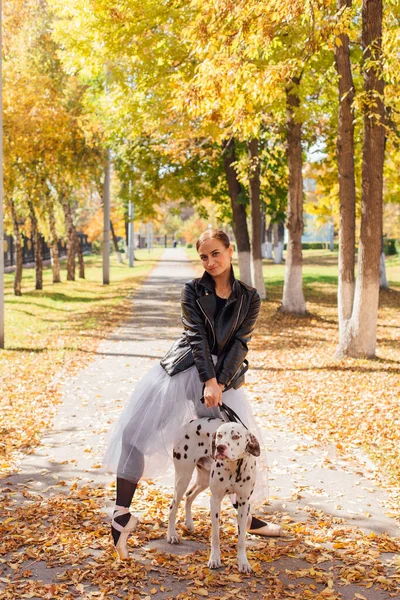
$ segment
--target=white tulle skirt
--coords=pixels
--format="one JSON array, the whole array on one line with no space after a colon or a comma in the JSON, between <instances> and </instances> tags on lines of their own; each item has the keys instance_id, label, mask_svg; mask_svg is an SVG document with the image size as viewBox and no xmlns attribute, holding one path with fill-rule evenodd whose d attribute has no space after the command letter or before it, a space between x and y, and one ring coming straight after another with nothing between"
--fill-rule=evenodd
<instances>
[{"instance_id":1,"label":"white tulle skirt","mask_svg":"<svg viewBox=\"0 0 400 600\"><path fill-rule=\"evenodd\" d=\"M172 450L174 443L182 437L185 425L193 418L214 417L229 420L217 407L207 408L200 400L203 388L195 365L188 369L170 377L158 362L140 379L125 406L118 420L110 431L107 448L103 460L104 468L122 478L134 482L144 479L157 479L173 472ZM243 388L229 390L223 393L223 402L234 410L248 428L257 438L260 444L261 453L257 461L257 482L252 498L253 504L260 504L268 499L268 481L266 449L261 430L256 424L249 401Z\"/></svg>"}]
</instances>

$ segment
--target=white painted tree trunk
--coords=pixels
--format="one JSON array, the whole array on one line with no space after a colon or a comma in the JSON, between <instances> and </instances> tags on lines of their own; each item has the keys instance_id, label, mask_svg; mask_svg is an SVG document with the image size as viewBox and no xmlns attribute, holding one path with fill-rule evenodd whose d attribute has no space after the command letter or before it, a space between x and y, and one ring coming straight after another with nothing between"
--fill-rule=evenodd
<instances>
[{"instance_id":1,"label":"white painted tree trunk","mask_svg":"<svg viewBox=\"0 0 400 600\"><path fill-rule=\"evenodd\" d=\"M280 311L300 315L304 315L306 312L306 306L303 293L302 280L302 265L296 265L288 266L289 258L288 256L286 265L283 295L282 305Z\"/></svg>"},{"instance_id":2,"label":"white painted tree trunk","mask_svg":"<svg viewBox=\"0 0 400 600\"><path fill-rule=\"evenodd\" d=\"M239 274L240 273L239 279L248 285L252 285L252 282L250 252L248 251L238 252Z\"/></svg>"},{"instance_id":3,"label":"white painted tree trunk","mask_svg":"<svg viewBox=\"0 0 400 600\"><path fill-rule=\"evenodd\" d=\"M343 276L339 276L338 281L338 314L339 336L339 342L335 354L336 358L343 358L345 355L345 351L349 346L351 335L351 317L353 308L355 288L355 280L350 281L345 279ZM343 263L339 258L339 266Z\"/></svg>"},{"instance_id":4,"label":"white painted tree trunk","mask_svg":"<svg viewBox=\"0 0 400 600\"><path fill-rule=\"evenodd\" d=\"M339 184L340 212L338 275L338 309L339 341L335 356L339 358L344 355L350 338L351 322L355 289L355 213L356 199L354 153L354 87L350 54L350 41L347 33L341 33L339 37L342 43L336 45L334 50L336 67L338 75L338 89L339 103L337 149ZM352 0L338 0L338 8L343 11L347 6L351 6Z\"/></svg>"},{"instance_id":5,"label":"white painted tree trunk","mask_svg":"<svg viewBox=\"0 0 400 600\"><path fill-rule=\"evenodd\" d=\"M265 283L263 275L262 260L260 259L256 259L252 258L251 263L251 272L252 286L256 288L259 294L261 299L266 299L266 294Z\"/></svg>"},{"instance_id":6,"label":"white painted tree trunk","mask_svg":"<svg viewBox=\"0 0 400 600\"><path fill-rule=\"evenodd\" d=\"M279 259L278 246L279 242L278 229L278 224L274 222L272 233L273 231L273 245L274 259L274 263L277 264L280 262Z\"/></svg>"},{"instance_id":7,"label":"white painted tree trunk","mask_svg":"<svg viewBox=\"0 0 400 600\"><path fill-rule=\"evenodd\" d=\"M340 278L339 277L338 284L338 306L338 310L339 332L345 331L348 326L351 316L353 307L355 288L355 281L346 281Z\"/></svg>"},{"instance_id":8,"label":"white painted tree trunk","mask_svg":"<svg viewBox=\"0 0 400 600\"><path fill-rule=\"evenodd\" d=\"M302 282L302 243L301 239L303 230L303 190L302 167L301 124L294 116L300 105L300 97L299 93L300 77L292 77L286 90L287 98L287 152L289 173L287 226L288 234L287 250L285 268L285 276L281 311L301 315L306 314L306 305L303 293Z\"/></svg>"},{"instance_id":9,"label":"white painted tree trunk","mask_svg":"<svg viewBox=\"0 0 400 600\"><path fill-rule=\"evenodd\" d=\"M376 347L376 333L378 312L379 294L379 287L376 282L369 282L358 276L356 281L353 310L351 319L342 323L342 334L337 354L339 356L351 356L363 358L374 358Z\"/></svg>"},{"instance_id":10,"label":"white painted tree trunk","mask_svg":"<svg viewBox=\"0 0 400 600\"><path fill-rule=\"evenodd\" d=\"M381 252L380 259L380 288L383 289L389 289L389 286L386 273L386 265L385 256L384 252Z\"/></svg>"},{"instance_id":11,"label":"white painted tree trunk","mask_svg":"<svg viewBox=\"0 0 400 600\"><path fill-rule=\"evenodd\" d=\"M265 258L270 259L274 258L273 257L272 250L272 242L268 241L266 244L266 254Z\"/></svg>"},{"instance_id":12,"label":"white painted tree trunk","mask_svg":"<svg viewBox=\"0 0 400 600\"><path fill-rule=\"evenodd\" d=\"M279 241L275 247L274 245L274 263L279 264L283 263L283 251L284 247L283 242Z\"/></svg>"},{"instance_id":13,"label":"white painted tree trunk","mask_svg":"<svg viewBox=\"0 0 400 600\"><path fill-rule=\"evenodd\" d=\"M262 258L267 258L267 242L263 242L261 246L261 250Z\"/></svg>"},{"instance_id":14,"label":"white painted tree trunk","mask_svg":"<svg viewBox=\"0 0 400 600\"><path fill-rule=\"evenodd\" d=\"M353 309L355 289L354 266L354 245L351 247L351 242L354 238L354 222L350 215L346 215L346 209L352 209L352 205L348 206L341 206L341 210L347 217L347 223L343 217L341 221L339 246L339 256L338 263L339 267L338 286L338 310L339 342L335 353L337 358L343 357L348 340L350 321ZM346 243L342 240L347 237Z\"/></svg>"},{"instance_id":15,"label":"white painted tree trunk","mask_svg":"<svg viewBox=\"0 0 400 600\"><path fill-rule=\"evenodd\" d=\"M357 273L355 288L353 309L350 321L344 327L345 334L339 343L338 355L362 358L375 358L379 298L380 266L382 247L382 217L383 171L385 144L385 131L382 125L385 121L384 96L384 83L379 66L382 54L382 25L383 5L382 0L371 1L363 0L362 7L362 44L364 52L364 65L363 69L364 89L367 96L374 96L374 102L364 114L362 173L361 220Z\"/></svg>"}]
</instances>

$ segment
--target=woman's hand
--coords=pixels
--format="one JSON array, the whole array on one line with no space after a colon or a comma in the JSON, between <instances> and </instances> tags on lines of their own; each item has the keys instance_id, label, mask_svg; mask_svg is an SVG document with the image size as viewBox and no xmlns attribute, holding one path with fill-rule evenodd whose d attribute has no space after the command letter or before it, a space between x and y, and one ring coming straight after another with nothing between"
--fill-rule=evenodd
<instances>
[{"instance_id":1,"label":"woman's hand","mask_svg":"<svg viewBox=\"0 0 400 600\"><path fill-rule=\"evenodd\" d=\"M224 388L224 384L218 383L216 378L213 378L206 381L205 383L204 398L205 404L207 408L216 407L222 403L222 391Z\"/></svg>"}]
</instances>

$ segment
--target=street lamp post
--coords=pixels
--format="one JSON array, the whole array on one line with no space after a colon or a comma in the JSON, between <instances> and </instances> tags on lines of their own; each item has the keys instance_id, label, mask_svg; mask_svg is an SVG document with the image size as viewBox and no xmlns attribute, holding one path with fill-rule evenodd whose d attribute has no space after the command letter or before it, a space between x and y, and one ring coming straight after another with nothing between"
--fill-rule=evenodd
<instances>
[{"instance_id":1,"label":"street lamp post","mask_svg":"<svg viewBox=\"0 0 400 600\"><path fill-rule=\"evenodd\" d=\"M128 241L129 263L129 267L134 267L134 206L133 202L129 199L128 214Z\"/></svg>"},{"instance_id":2,"label":"street lamp post","mask_svg":"<svg viewBox=\"0 0 400 600\"><path fill-rule=\"evenodd\" d=\"M110 192L111 162L110 149L107 147L106 155L106 159L104 175L103 202L103 249L102 247L103 255L103 284L109 285L110 281Z\"/></svg>"},{"instance_id":3,"label":"street lamp post","mask_svg":"<svg viewBox=\"0 0 400 600\"><path fill-rule=\"evenodd\" d=\"M110 206L111 184L111 151L109 146L107 146L105 159L104 172L103 199L103 237L102 256L103 262L102 268L103 274L103 284L107 286L110 282ZM110 71L108 64L105 67L105 73L104 92L106 96L108 93L108 87Z\"/></svg>"},{"instance_id":4,"label":"street lamp post","mask_svg":"<svg viewBox=\"0 0 400 600\"><path fill-rule=\"evenodd\" d=\"M3 203L3 126L2 79L2 0L0 0L0 348L4 348L4 226Z\"/></svg>"}]
</instances>

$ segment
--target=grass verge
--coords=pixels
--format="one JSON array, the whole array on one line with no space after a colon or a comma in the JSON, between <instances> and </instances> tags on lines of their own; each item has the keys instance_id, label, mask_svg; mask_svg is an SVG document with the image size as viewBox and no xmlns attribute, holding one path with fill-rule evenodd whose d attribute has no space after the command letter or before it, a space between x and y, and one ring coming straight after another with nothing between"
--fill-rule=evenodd
<instances>
[{"instance_id":1,"label":"grass verge","mask_svg":"<svg viewBox=\"0 0 400 600\"><path fill-rule=\"evenodd\" d=\"M131 298L143 280L155 265L163 252L162 248L151 251L136 250L137 261L133 270L125 263L119 265L111 255L111 285L102 285L102 265L100 256L85 257L86 277L72 282L66 280L65 264L62 268L62 283L53 285L51 267L44 268L44 290L35 290L34 269L24 269L23 294L20 298L13 295L13 274L7 274L5 278L6 348L0 352L0 474L6 474L12 469L23 452L30 452L39 440L40 433L50 422L56 405L60 400L59 380L61 376L72 374L92 360L99 342L121 322L132 317Z\"/></svg>"}]
</instances>

